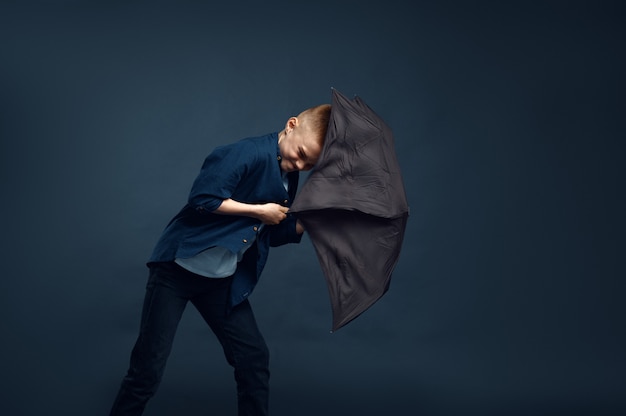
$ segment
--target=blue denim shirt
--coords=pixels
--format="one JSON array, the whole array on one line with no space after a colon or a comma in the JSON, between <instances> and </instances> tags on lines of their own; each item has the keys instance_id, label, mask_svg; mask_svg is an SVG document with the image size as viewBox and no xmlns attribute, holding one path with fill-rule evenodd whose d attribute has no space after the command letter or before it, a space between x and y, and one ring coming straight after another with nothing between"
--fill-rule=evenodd
<instances>
[{"instance_id":1,"label":"blue denim shirt","mask_svg":"<svg viewBox=\"0 0 626 416\"><path fill-rule=\"evenodd\" d=\"M285 189L281 175L277 132L263 136L243 139L237 142L216 148L205 160L199 174L193 183L187 203L167 225L155 247L148 263L170 261L176 258L189 258L210 247L221 246L237 254L248 241L255 239L255 244L246 251L233 276L230 299L231 307L246 299L252 292L266 263L270 246L301 242L301 236L296 231L296 219L290 215L278 225L260 227L261 221L250 217L213 214L225 198L230 198L243 203L262 203L273 202L289 207L295 195L299 177L298 172L288 173L289 191Z\"/></svg>"}]
</instances>

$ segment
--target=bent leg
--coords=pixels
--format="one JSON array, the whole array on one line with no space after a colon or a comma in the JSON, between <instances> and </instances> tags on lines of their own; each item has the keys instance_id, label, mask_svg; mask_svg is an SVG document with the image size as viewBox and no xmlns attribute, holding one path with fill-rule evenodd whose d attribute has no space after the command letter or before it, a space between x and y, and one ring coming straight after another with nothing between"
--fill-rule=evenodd
<instances>
[{"instance_id":1,"label":"bent leg","mask_svg":"<svg viewBox=\"0 0 626 416\"><path fill-rule=\"evenodd\" d=\"M166 362L171 350L177 327L186 305L187 300L176 287L176 279L166 269L159 267L152 267L150 273L142 313L140 332L131 354L130 365L111 410L110 416L136 416L141 415L149 399L155 394L164 373Z\"/></svg>"},{"instance_id":2,"label":"bent leg","mask_svg":"<svg viewBox=\"0 0 626 416\"><path fill-rule=\"evenodd\" d=\"M237 306L227 315L225 302L221 304L216 304L200 297L191 300L216 335L222 346L228 363L234 368L234 374L237 385L238 401L238 416L264 416L268 414L269 383L269 351L262 335L259 330L250 305L247 300Z\"/></svg>"}]
</instances>

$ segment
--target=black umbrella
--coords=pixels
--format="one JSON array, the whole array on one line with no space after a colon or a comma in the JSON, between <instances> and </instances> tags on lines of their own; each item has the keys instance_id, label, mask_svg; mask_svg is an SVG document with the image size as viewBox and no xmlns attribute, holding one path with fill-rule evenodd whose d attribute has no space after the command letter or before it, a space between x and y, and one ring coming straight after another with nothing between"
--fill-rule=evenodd
<instances>
[{"instance_id":1,"label":"black umbrella","mask_svg":"<svg viewBox=\"0 0 626 416\"><path fill-rule=\"evenodd\" d=\"M395 152L392 132L382 119L358 97L350 100L332 88L332 105L329 125L324 146L315 168L310 174L290 209L303 223L314 246L328 286L333 316L332 331L336 330L353 320L377 301L388 290L392 272L398 261L409 212L402 178Z\"/></svg>"}]
</instances>

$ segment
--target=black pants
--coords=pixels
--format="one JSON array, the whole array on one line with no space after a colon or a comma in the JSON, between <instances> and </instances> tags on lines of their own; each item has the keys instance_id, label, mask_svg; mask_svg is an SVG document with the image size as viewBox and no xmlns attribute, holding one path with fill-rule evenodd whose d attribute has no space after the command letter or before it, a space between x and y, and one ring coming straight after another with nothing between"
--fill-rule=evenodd
<instances>
[{"instance_id":1,"label":"black pants","mask_svg":"<svg viewBox=\"0 0 626 416\"><path fill-rule=\"evenodd\" d=\"M227 303L231 278L208 278L189 272L172 262L151 265L142 314L140 333L132 351L129 370L123 380L110 414L116 416L141 415L148 401L155 393L161 380L179 322L188 301L194 305L215 334L221 344L228 363L233 366L237 387L239 416L262 416L268 413L269 355L264 339L258 329L250 304L246 300L227 313Z\"/></svg>"}]
</instances>

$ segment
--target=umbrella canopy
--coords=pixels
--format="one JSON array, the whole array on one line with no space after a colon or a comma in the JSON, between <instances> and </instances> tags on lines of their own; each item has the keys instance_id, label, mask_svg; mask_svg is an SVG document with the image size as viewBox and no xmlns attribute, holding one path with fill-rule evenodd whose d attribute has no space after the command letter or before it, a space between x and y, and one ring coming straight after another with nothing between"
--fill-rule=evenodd
<instances>
[{"instance_id":1,"label":"umbrella canopy","mask_svg":"<svg viewBox=\"0 0 626 416\"><path fill-rule=\"evenodd\" d=\"M303 223L314 246L328 286L333 317L332 330L337 330L360 315L387 292L393 270L397 264L404 236L409 211L400 169L396 157L392 132L382 119L358 97L350 100L332 88L332 104L329 125L323 148L315 168L310 174L290 209Z\"/></svg>"}]
</instances>

